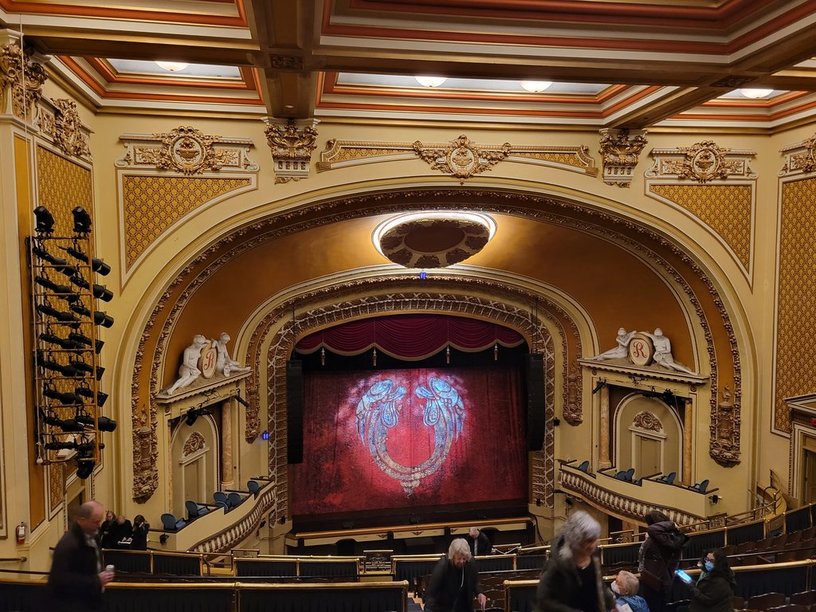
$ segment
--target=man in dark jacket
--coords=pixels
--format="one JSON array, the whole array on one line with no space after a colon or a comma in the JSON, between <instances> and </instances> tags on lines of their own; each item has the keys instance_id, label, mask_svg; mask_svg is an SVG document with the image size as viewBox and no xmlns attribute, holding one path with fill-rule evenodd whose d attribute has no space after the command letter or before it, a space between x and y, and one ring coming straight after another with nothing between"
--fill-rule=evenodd
<instances>
[{"instance_id":1,"label":"man in dark jacket","mask_svg":"<svg viewBox=\"0 0 816 612\"><path fill-rule=\"evenodd\" d=\"M678 567L682 549L688 540L688 536L680 531L675 523L659 511L654 510L645 515L647 526L647 536L639 551L639 563L641 594L647 602L651 612L662 612L666 603L671 597L675 571Z\"/></svg>"},{"instance_id":2,"label":"man in dark jacket","mask_svg":"<svg viewBox=\"0 0 816 612\"><path fill-rule=\"evenodd\" d=\"M104 516L104 507L96 501L90 501L80 505L74 522L58 543L54 551L48 582L51 601L50 611L59 612L82 612L103 610L102 594L104 585L111 581L114 575L112 571L104 571L101 566L101 559L96 537Z\"/></svg>"},{"instance_id":3,"label":"man in dark jacket","mask_svg":"<svg viewBox=\"0 0 816 612\"><path fill-rule=\"evenodd\" d=\"M472 556L482 556L491 554L492 550L492 545L487 536L476 527L471 527L469 531L469 536L467 540Z\"/></svg>"},{"instance_id":4,"label":"man in dark jacket","mask_svg":"<svg viewBox=\"0 0 816 612\"><path fill-rule=\"evenodd\" d=\"M473 598L478 596L479 605L483 610L486 604L486 597L481 591L477 569L471 561L472 556L466 540L458 537L450 545L447 557L439 560L432 573L425 596L425 609L431 612L471 612L473 608Z\"/></svg>"}]
</instances>

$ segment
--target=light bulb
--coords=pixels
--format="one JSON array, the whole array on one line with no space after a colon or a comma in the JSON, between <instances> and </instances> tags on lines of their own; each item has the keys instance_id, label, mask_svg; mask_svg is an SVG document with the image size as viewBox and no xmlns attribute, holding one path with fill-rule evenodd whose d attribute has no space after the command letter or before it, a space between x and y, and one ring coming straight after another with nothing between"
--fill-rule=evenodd
<instances>
[{"instance_id":1,"label":"light bulb","mask_svg":"<svg viewBox=\"0 0 816 612\"><path fill-rule=\"evenodd\" d=\"M739 92L741 94L745 97L752 99L760 99L766 97L774 91L770 89L755 89L747 88L745 89L740 89Z\"/></svg>"},{"instance_id":2,"label":"light bulb","mask_svg":"<svg viewBox=\"0 0 816 612\"><path fill-rule=\"evenodd\" d=\"M188 67L189 65L188 63L167 61L156 61L155 63L160 67L170 72L175 72L180 71Z\"/></svg>"},{"instance_id":3,"label":"light bulb","mask_svg":"<svg viewBox=\"0 0 816 612\"><path fill-rule=\"evenodd\" d=\"M552 81L522 81L521 84L522 88L531 93L540 93L546 90L552 85Z\"/></svg>"},{"instance_id":4,"label":"light bulb","mask_svg":"<svg viewBox=\"0 0 816 612\"><path fill-rule=\"evenodd\" d=\"M425 87L431 87L429 88L437 87L444 83L447 79L446 77L434 76L416 76L415 78L419 84Z\"/></svg>"}]
</instances>

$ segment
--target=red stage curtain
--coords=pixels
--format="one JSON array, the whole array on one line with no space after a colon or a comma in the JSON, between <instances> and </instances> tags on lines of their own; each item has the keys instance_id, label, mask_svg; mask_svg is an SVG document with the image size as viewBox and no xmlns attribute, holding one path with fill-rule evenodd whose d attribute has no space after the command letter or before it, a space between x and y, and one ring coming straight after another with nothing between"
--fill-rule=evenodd
<instances>
[{"instance_id":1,"label":"red stage curtain","mask_svg":"<svg viewBox=\"0 0 816 612\"><path fill-rule=\"evenodd\" d=\"M304 462L293 466L292 511L296 517L381 509L395 509L469 503L525 500L527 491L527 469L521 375L518 368L498 366L436 369L430 368L400 369L377 372L310 372L305 380ZM437 469L422 476L415 487L408 491L400 479L388 474L382 467L381 455L373 448L365 426L362 439L358 416L365 407L359 402L376 383L390 384L392 389L400 387L406 392L394 402L397 425L388 429L381 448L387 449L387 458L402 467L417 469L432 456L440 432L423 421L427 399L416 392L431 387L433 379L440 380L455 389L461 402L461 430L457 437L448 432L451 443Z\"/></svg>"},{"instance_id":2,"label":"red stage curtain","mask_svg":"<svg viewBox=\"0 0 816 612\"><path fill-rule=\"evenodd\" d=\"M420 360L435 354L447 346L463 351L476 352L488 349L497 344L507 347L516 347L524 342L523 337L515 331L496 324L474 319L436 315L395 315L345 323L310 335L298 342L294 351L308 355L324 347L339 355L356 355L374 348L396 358L407 360Z\"/></svg>"}]
</instances>

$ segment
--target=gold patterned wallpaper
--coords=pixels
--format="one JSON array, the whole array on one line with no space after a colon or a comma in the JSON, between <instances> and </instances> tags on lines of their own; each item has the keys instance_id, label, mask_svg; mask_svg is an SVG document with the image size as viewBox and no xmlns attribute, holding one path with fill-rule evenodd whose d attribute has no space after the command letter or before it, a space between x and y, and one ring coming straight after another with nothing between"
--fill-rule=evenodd
<instances>
[{"instance_id":1,"label":"gold patterned wallpaper","mask_svg":"<svg viewBox=\"0 0 816 612\"><path fill-rule=\"evenodd\" d=\"M813 340L816 335L816 225L816 208L813 204L816 193L816 177L783 183L779 254L776 350L774 427L788 433L791 429L790 416L783 398L811 393L816 389L816 354L813 349Z\"/></svg>"},{"instance_id":2,"label":"gold patterned wallpaper","mask_svg":"<svg viewBox=\"0 0 816 612\"><path fill-rule=\"evenodd\" d=\"M185 215L206 203L224 194L249 186L251 182L250 178L169 177L163 176L127 176L123 176L123 197L126 270L129 270L134 263L161 234Z\"/></svg>"},{"instance_id":3,"label":"gold patterned wallpaper","mask_svg":"<svg viewBox=\"0 0 816 612\"><path fill-rule=\"evenodd\" d=\"M692 213L721 236L733 251L745 270L750 272L751 251L752 187L748 185L679 185L651 184L649 187L651 192L680 206Z\"/></svg>"},{"instance_id":4,"label":"gold patterned wallpaper","mask_svg":"<svg viewBox=\"0 0 816 612\"><path fill-rule=\"evenodd\" d=\"M93 200L92 177L90 169L69 160L39 145L36 149L38 198L36 204L45 206L55 218L56 233L69 234L73 224L72 209L80 205L93 216Z\"/></svg>"}]
</instances>

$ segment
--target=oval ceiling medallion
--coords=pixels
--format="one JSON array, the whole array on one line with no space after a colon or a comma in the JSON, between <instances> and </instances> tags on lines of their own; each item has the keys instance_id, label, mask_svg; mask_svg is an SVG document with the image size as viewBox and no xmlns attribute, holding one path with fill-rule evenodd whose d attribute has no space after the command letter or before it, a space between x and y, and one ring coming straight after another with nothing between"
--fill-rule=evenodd
<instances>
[{"instance_id":1,"label":"oval ceiling medallion","mask_svg":"<svg viewBox=\"0 0 816 612\"><path fill-rule=\"evenodd\" d=\"M381 254L393 262L406 267L424 269L446 267L463 261L481 251L495 233L496 225L492 218L484 214L452 211L437 211L435 212L411 213L393 217L381 224L375 229L373 237L375 246Z\"/></svg>"}]
</instances>

